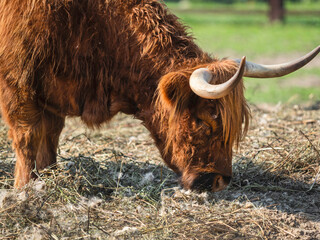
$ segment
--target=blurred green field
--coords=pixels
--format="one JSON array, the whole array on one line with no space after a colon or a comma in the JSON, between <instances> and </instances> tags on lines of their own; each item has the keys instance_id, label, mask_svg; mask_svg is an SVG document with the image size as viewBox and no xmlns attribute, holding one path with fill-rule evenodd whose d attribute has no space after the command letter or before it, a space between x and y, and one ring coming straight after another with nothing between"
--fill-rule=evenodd
<instances>
[{"instance_id":1,"label":"blurred green field","mask_svg":"<svg viewBox=\"0 0 320 240\"><path fill-rule=\"evenodd\" d=\"M219 9L240 10L255 10L253 11L263 10L267 11L268 7L267 3L263 2L256 1L236 2L231 4L223 3L199 1L195 0L191 0L187 3L175 2L166 1L166 3L169 7L173 9L177 9L182 7L185 8L189 7L191 9ZM314 1L309 1L305 0L303 1L285 1L286 10L291 11L311 11L320 10L320 0Z\"/></svg>"},{"instance_id":2,"label":"blurred green field","mask_svg":"<svg viewBox=\"0 0 320 240\"><path fill-rule=\"evenodd\" d=\"M189 7L191 9L212 9L216 10L218 9L241 10L251 10L258 11L260 10L267 11L268 7L267 3L263 2L252 1L242 2L236 2L232 4L220 3L215 2L211 2L195 1L194 0L187 3L175 2L169 2L165 3L172 9L185 8ZM311 11L320 10L320 0L314 1L291 2L285 1L285 6L287 11Z\"/></svg>"},{"instance_id":3,"label":"blurred green field","mask_svg":"<svg viewBox=\"0 0 320 240\"><path fill-rule=\"evenodd\" d=\"M239 58L245 55L248 61L254 61L260 63L281 63L303 55L320 44L320 17L313 14L303 14L303 11L320 10L320 3L316 4L314 3L299 5L295 4L287 6L287 10L299 10L301 14L288 14L286 18L285 24L269 24L267 15L260 12L254 13L255 10L267 10L266 4L240 4L230 5L231 8L238 10L244 10L246 6L251 6L252 13L244 15L239 14L218 13L213 13L203 12L203 3L191 7L197 11L191 12L180 11L177 4L169 4L169 8L189 27L198 44L206 51L211 53L215 56L220 58L224 57ZM297 72L290 75L284 78L263 80L259 79L246 79L246 97L250 102L259 103L263 102L274 103L280 102L294 104L320 100L320 57L319 55L313 63ZM219 5L205 5L205 10L211 9L222 9L224 5Z\"/></svg>"}]
</instances>

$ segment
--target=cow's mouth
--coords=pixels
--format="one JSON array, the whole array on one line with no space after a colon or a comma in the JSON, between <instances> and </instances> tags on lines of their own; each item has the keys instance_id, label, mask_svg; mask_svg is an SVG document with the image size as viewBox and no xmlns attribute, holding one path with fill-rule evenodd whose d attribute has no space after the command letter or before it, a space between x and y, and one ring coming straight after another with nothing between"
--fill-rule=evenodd
<instances>
[{"instance_id":1,"label":"cow's mouth","mask_svg":"<svg viewBox=\"0 0 320 240\"><path fill-rule=\"evenodd\" d=\"M190 176L186 179L181 178L181 183L184 188L189 189L195 190L200 192L207 191L217 192L225 189L229 184L232 178L231 176L224 176L218 173L210 173L204 172L206 173L201 173L194 177L190 177ZM183 180L188 180L186 181Z\"/></svg>"}]
</instances>

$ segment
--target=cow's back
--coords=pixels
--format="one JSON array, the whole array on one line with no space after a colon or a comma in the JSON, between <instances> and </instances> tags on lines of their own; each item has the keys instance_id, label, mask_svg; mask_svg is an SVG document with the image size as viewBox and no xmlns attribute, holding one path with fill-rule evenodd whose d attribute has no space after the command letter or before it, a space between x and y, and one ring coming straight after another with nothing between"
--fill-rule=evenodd
<instances>
[{"instance_id":1,"label":"cow's back","mask_svg":"<svg viewBox=\"0 0 320 240\"><path fill-rule=\"evenodd\" d=\"M45 75L54 73L58 78L72 79L76 81L84 81L88 84L88 80L98 76L92 76L92 72L96 71L106 64L110 51L106 45L110 41L109 37L115 30L110 28L107 24L110 20L110 16L107 15L106 6L98 1L46 1L24 0L18 0L16 1L1 1L0 6L0 61L2 74L10 73L13 79L19 81L19 85L30 85Z\"/></svg>"},{"instance_id":2,"label":"cow's back","mask_svg":"<svg viewBox=\"0 0 320 240\"><path fill-rule=\"evenodd\" d=\"M109 118L109 113L105 112L110 100L109 92L104 89L115 89L109 86L112 80L110 76L119 70L120 57L124 59L124 54L117 52L122 41L126 41L128 32L123 30L125 24L119 13L120 5L115 1L104 1L90 0L86 1L74 0L50 0L46 1L26 0L9 1L5 0L0 2L0 74L3 84L13 86L17 91L26 93L31 98L36 98L47 103L64 115L89 116L88 125L99 124ZM96 108L94 113L87 109ZM97 112L101 115L92 117Z\"/></svg>"}]
</instances>

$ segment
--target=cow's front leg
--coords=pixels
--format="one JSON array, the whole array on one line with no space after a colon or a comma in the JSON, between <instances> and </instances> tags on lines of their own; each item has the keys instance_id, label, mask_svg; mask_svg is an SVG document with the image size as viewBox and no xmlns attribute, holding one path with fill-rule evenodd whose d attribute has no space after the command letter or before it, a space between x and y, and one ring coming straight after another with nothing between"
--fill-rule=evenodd
<instances>
[{"instance_id":1,"label":"cow's front leg","mask_svg":"<svg viewBox=\"0 0 320 240\"><path fill-rule=\"evenodd\" d=\"M15 179L15 183L14 185L16 189L22 187L29 182L31 178L35 178L37 176L32 172L35 168L35 163L39 142L36 138L36 132L37 130L35 126L26 126L22 127L15 127L10 129L10 134L13 140L13 147L16 153L16 157L15 174L14 172Z\"/></svg>"},{"instance_id":2,"label":"cow's front leg","mask_svg":"<svg viewBox=\"0 0 320 240\"><path fill-rule=\"evenodd\" d=\"M56 156L59 137L64 125L64 118L59 117L47 112L43 111L33 115L32 120L28 119L24 119L20 120L20 123L15 124L17 127L11 129L11 132L13 140L13 144L16 151L17 159L15 169L15 187L20 188L29 182L31 178L36 178L35 170L41 170L56 163Z\"/></svg>"},{"instance_id":3,"label":"cow's front leg","mask_svg":"<svg viewBox=\"0 0 320 240\"><path fill-rule=\"evenodd\" d=\"M8 124L10 129L9 134L13 141L13 146L16 153L15 182L14 187L20 188L29 182L31 178L35 178L37 176L33 172L34 169L39 170L56 163L56 154L59 136L64 125L64 118L52 114L40 108L37 104L32 101L22 101L16 98L17 94L7 87L6 91L0 92L0 103L2 112L2 116Z\"/></svg>"},{"instance_id":4,"label":"cow's front leg","mask_svg":"<svg viewBox=\"0 0 320 240\"><path fill-rule=\"evenodd\" d=\"M38 141L39 143L37 151L36 160L36 166L35 166L37 170L41 170L56 163L56 158L59 139L60 134L64 126L64 118L54 115L50 113L46 112L47 113L42 113L41 120L41 131L40 136Z\"/></svg>"}]
</instances>

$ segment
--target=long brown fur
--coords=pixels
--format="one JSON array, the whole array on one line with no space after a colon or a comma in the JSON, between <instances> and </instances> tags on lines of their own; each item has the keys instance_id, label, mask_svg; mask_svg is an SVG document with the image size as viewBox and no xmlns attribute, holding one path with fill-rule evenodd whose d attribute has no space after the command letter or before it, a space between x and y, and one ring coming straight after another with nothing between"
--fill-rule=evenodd
<instances>
[{"instance_id":1,"label":"long brown fur","mask_svg":"<svg viewBox=\"0 0 320 240\"><path fill-rule=\"evenodd\" d=\"M226 81L237 70L233 61L213 59L196 45L186 29L173 14L169 13L163 3L153 0L4 0L0 3L0 103L3 117L10 126L10 132L17 155L17 162L15 172L15 187L21 187L29 181L33 168L40 169L55 163L58 140L66 116L80 116L84 123L91 127L98 127L119 112L131 114L142 120L150 132L165 161L173 170L182 175L182 182L185 187L190 188L192 179L200 172L218 172L225 175L231 175L232 144L239 142L248 125L249 112L243 94L243 86L242 81L233 92L226 97L212 101L199 98L189 89L188 80L192 72L199 67L208 67L216 77L217 83ZM203 122L197 123L198 117Z\"/></svg>"}]
</instances>

